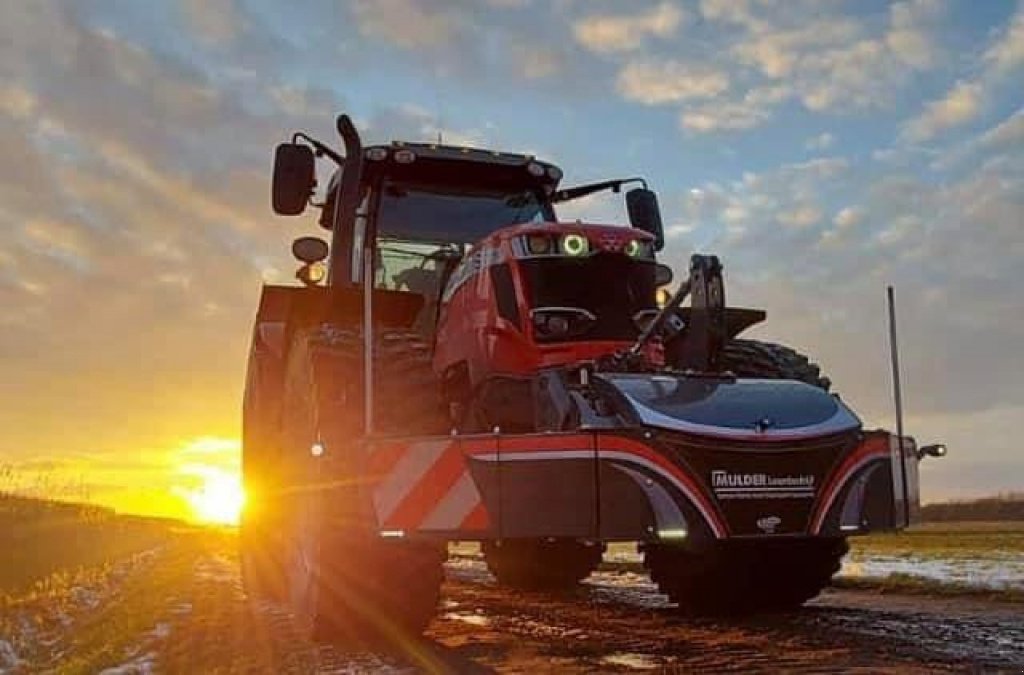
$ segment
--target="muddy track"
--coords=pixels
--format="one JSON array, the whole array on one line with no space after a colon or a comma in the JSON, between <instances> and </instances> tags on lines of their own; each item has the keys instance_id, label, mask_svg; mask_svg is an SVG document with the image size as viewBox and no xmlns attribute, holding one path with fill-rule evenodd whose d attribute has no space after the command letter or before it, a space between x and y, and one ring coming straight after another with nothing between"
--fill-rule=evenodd
<instances>
[{"instance_id":1,"label":"muddy track","mask_svg":"<svg viewBox=\"0 0 1024 675\"><path fill-rule=\"evenodd\" d=\"M645 578L635 574L600 573L593 576L577 594L556 599L512 593L496 588L480 566L464 562L449 570L448 607L430 631L434 638L473 659L500 670L528 670L530 662L566 672L657 670L739 672L763 671L846 672L852 670L907 672L1019 672L1024 663L1024 607L962 600L882 596L860 591L830 591L801 612L748 619L708 620L680 618Z\"/></svg>"},{"instance_id":2,"label":"muddy track","mask_svg":"<svg viewBox=\"0 0 1024 675\"><path fill-rule=\"evenodd\" d=\"M753 619L703 620L680 618L644 576L629 572L599 572L575 593L556 597L511 592L497 587L480 560L455 559L449 563L442 607L425 640L402 644L385 653L356 653L343 647L317 645L302 639L287 612L272 605L250 605L243 592L232 538L157 550L96 592L102 606L83 605L55 623L49 633L16 631L0 636L19 656L0 653L0 673L31 673L40 671L130 673L273 673L560 672L572 673L654 671L659 672L1020 672L1024 664L1024 605L962 599L877 595L863 591L830 591L802 612Z\"/></svg>"}]
</instances>

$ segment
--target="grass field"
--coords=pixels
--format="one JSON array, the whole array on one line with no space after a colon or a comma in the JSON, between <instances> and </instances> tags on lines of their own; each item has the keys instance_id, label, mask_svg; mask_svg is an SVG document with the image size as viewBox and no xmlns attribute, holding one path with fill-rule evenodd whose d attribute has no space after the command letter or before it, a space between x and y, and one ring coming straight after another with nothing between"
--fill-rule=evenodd
<instances>
[{"instance_id":1,"label":"grass field","mask_svg":"<svg viewBox=\"0 0 1024 675\"><path fill-rule=\"evenodd\" d=\"M214 529L204 530L173 521L116 515L108 509L6 496L0 498L0 547L5 557L0 569L0 673L52 672L57 673L97 673L135 659L134 667L110 673L146 672L145 655L133 653L148 635L164 631L169 607L193 580L195 563L203 549L231 534Z\"/></svg>"},{"instance_id":2,"label":"grass field","mask_svg":"<svg viewBox=\"0 0 1024 675\"><path fill-rule=\"evenodd\" d=\"M4 564L0 566L0 592L12 593L22 591L58 572L69 574L83 568L91 568L121 559L130 554L151 548L165 541L172 528L173 522L139 517L119 516L104 508L0 495L0 548L4 556Z\"/></svg>"},{"instance_id":3,"label":"grass field","mask_svg":"<svg viewBox=\"0 0 1024 675\"><path fill-rule=\"evenodd\" d=\"M1024 555L1024 521L1009 522L961 522L923 523L900 533L871 535L851 539L852 551L859 554L920 555L951 557L967 556L972 558L984 556Z\"/></svg>"}]
</instances>

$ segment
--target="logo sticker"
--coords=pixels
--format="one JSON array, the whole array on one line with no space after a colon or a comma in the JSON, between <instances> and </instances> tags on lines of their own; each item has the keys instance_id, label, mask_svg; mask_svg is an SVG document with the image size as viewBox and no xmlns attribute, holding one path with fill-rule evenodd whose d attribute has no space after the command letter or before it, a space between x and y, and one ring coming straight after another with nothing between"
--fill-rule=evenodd
<instances>
[{"instance_id":1,"label":"logo sticker","mask_svg":"<svg viewBox=\"0 0 1024 675\"><path fill-rule=\"evenodd\" d=\"M721 499L813 498L815 494L815 477L811 475L794 475L778 476L765 473L731 473L724 470L712 470L711 475L711 484L716 495Z\"/></svg>"},{"instance_id":2,"label":"logo sticker","mask_svg":"<svg viewBox=\"0 0 1024 675\"><path fill-rule=\"evenodd\" d=\"M761 517L756 522L759 529L766 534L774 534L776 530L781 523L781 518L774 515Z\"/></svg>"}]
</instances>

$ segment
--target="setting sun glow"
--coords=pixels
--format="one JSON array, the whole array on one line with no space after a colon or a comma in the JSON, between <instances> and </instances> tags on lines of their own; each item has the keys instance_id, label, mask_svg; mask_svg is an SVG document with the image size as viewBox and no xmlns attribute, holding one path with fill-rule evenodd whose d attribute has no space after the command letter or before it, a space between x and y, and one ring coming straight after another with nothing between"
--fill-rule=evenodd
<instances>
[{"instance_id":1,"label":"setting sun glow","mask_svg":"<svg viewBox=\"0 0 1024 675\"><path fill-rule=\"evenodd\" d=\"M203 485L189 492L185 495L194 513L195 518L204 523L233 525L238 523L245 500L244 492L239 477L223 473L212 473L205 475Z\"/></svg>"}]
</instances>

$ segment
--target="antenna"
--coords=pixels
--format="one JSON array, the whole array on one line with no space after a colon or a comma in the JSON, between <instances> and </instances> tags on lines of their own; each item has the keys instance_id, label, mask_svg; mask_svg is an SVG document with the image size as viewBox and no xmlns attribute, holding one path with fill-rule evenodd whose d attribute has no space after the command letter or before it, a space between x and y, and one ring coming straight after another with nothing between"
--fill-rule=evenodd
<instances>
[{"instance_id":1,"label":"antenna","mask_svg":"<svg viewBox=\"0 0 1024 675\"><path fill-rule=\"evenodd\" d=\"M903 433L903 417L900 372L898 350L896 322L894 294L893 286L889 285L887 289L887 296L889 327L889 337L895 410L896 414L897 434L902 445Z\"/></svg>"},{"instance_id":2,"label":"antenna","mask_svg":"<svg viewBox=\"0 0 1024 675\"><path fill-rule=\"evenodd\" d=\"M437 132L437 144L439 145L443 145L442 133L440 129Z\"/></svg>"},{"instance_id":3,"label":"antenna","mask_svg":"<svg viewBox=\"0 0 1024 675\"><path fill-rule=\"evenodd\" d=\"M894 483L899 479L898 495L894 494L897 501L897 507L901 512L904 525L909 525L911 518L911 506L909 498L907 470L907 447L904 440L903 412L896 321L894 293L893 286L889 285L887 289L887 296L889 327L890 349L897 430L896 439L896 447L892 461L900 463L898 467L893 466L893 477Z\"/></svg>"}]
</instances>

